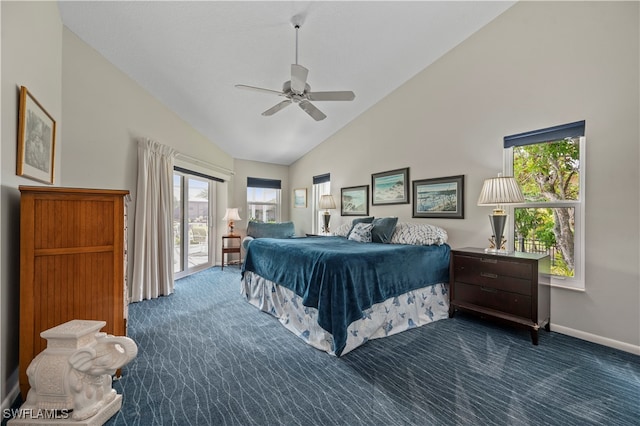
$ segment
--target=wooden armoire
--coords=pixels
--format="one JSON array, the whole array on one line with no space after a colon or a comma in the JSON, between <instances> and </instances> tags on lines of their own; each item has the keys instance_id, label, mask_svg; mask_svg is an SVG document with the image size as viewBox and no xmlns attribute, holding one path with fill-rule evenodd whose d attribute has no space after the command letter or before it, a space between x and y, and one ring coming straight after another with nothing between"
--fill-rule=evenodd
<instances>
[{"instance_id":1,"label":"wooden armoire","mask_svg":"<svg viewBox=\"0 0 640 426\"><path fill-rule=\"evenodd\" d=\"M114 335L126 336L126 203L129 192L125 190L110 190L31 186L20 186L21 197L20 228L20 324L19 377L21 393L25 399L29 386L26 369L37 354L46 348L46 340L40 337L40 332L73 319L94 320L104 320L108 324L101 330Z\"/></svg>"}]
</instances>

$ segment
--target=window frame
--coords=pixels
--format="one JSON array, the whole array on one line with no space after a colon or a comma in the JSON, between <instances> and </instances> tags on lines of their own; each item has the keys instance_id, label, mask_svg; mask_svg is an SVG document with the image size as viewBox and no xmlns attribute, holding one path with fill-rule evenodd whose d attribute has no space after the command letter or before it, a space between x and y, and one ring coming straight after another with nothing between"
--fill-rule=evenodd
<instances>
[{"instance_id":1,"label":"window frame","mask_svg":"<svg viewBox=\"0 0 640 426\"><path fill-rule=\"evenodd\" d=\"M181 198L179 204L181 219L180 232L181 244L179 265L180 269L179 271L174 270L174 279L182 278L210 267L215 266L215 255L217 246L215 236L217 232L214 213L216 208L216 204L217 182L221 182L221 180L201 173L180 167L174 167L173 173L173 177L180 176L180 186ZM188 181L191 179L207 183L208 201L207 227L208 231L207 242L208 258L206 262L193 267L189 267L189 228L188 223L189 201L189 186ZM175 258L173 266L175 267Z\"/></svg>"},{"instance_id":2,"label":"window frame","mask_svg":"<svg viewBox=\"0 0 640 426\"><path fill-rule=\"evenodd\" d=\"M312 233L317 234L321 234L323 231L324 223L323 218L324 210L319 208L320 198L324 195L331 195L331 182L330 173L325 173L317 176L313 176L312 193L311 198L312 220Z\"/></svg>"},{"instance_id":3,"label":"window frame","mask_svg":"<svg viewBox=\"0 0 640 426\"><path fill-rule=\"evenodd\" d=\"M542 202L526 202L507 206L508 215L515 220L515 208L574 208L574 277L566 277L551 275L550 280L551 286L581 291L585 291L585 198L586 188L585 184L586 168L586 136L579 136L580 164L579 180L580 188L578 200L567 200L552 202L548 201ZM513 146L503 148L503 171L505 176L513 176ZM507 228L507 238L513 248L515 243L515 222ZM550 139L535 143L543 143L561 140L550 133Z\"/></svg>"},{"instance_id":4,"label":"window frame","mask_svg":"<svg viewBox=\"0 0 640 426\"><path fill-rule=\"evenodd\" d=\"M275 206L275 222L280 222L281 220L282 209L281 202L281 180L248 177L247 180L246 195L247 221L251 220L253 211L252 206ZM252 189L273 190L275 191L275 202L255 201L250 201L249 194Z\"/></svg>"},{"instance_id":5,"label":"window frame","mask_svg":"<svg viewBox=\"0 0 640 426\"><path fill-rule=\"evenodd\" d=\"M320 209L319 206L320 199L323 195L327 195L331 194L330 181L329 181L312 185L312 207L313 215L312 232L315 234L322 234L323 232L324 223L323 221L324 209Z\"/></svg>"}]
</instances>

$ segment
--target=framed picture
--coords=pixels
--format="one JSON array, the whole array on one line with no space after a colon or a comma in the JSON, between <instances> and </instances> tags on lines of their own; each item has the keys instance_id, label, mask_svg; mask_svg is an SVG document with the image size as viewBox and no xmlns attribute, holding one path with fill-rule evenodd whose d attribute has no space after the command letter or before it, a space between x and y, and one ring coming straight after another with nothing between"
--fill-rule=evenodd
<instances>
[{"instance_id":1,"label":"framed picture","mask_svg":"<svg viewBox=\"0 0 640 426\"><path fill-rule=\"evenodd\" d=\"M17 176L23 176L49 184L54 184L54 165L56 122L23 85L20 90L19 122L18 137L17 168Z\"/></svg>"},{"instance_id":2,"label":"framed picture","mask_svg":"<svg viewBox=\"0 0 640 426\"><path fill-rule=\"evenodd\" d=\"M365 185L359 186L341 188L341 216L368 216L369 212L369 185Z\"/></svg>"},{"instance_id":3,"label":"framed picture","mask_svg":"<svg viewBox=\"0 0 640 426\"><path fill-rule=\"evenodd\" d=\"M294 189L294 208L306 208L307 206L307 188L297 188L299 189Z\"/></svg>"},{"instance_id":4,"label":"framed picture","mask_svg":"<svg viewBox=\"0 0 640 426\"><path fill-rule=\"evenodd\" d=\"M399 204L405 204L409 203L409 168L404 168L390 171L372 174L372 205Z\"/></svg>"},{"instance_id":5,"label":"framed picture","mask_svg":"<svg viewBox=\"0 0 640 426\"><path fill-rule=\"evenodd\" d=\"M464 219L464 175L454 176L430 179L417 180L413 181L413 218L441 218Z\"/></svg>"}]
</instances>

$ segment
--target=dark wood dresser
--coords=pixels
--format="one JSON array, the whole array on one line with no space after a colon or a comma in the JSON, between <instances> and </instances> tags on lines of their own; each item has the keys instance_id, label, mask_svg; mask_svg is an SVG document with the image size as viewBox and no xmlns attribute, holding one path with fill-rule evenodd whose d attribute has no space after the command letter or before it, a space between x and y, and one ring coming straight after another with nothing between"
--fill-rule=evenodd
<instances>
[{"instance_id":1,"label":"dark wood dresser","mask_svg":"<svg viewBox=\"0 0 640 426\"><path fill-rule=\"evenodd\" d=\"M463 248L452 250L450 266L450 301L449 316L453 317L456 310L468 311L482 316L501 320L514 325L529 328L533 345L538 345L538 329L543 326L549 332L550 310L550 259L548 255L517 252L506 254L487 253L483 248Z\"/></svg>"}]
</instances>

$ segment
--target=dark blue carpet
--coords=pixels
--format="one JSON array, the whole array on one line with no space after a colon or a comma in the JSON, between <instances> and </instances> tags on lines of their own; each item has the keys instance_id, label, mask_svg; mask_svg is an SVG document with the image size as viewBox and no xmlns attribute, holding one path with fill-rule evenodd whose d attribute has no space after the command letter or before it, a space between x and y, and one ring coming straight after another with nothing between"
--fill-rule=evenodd
<instances>
[{"instance_id":1,"label":"dark blue carpet","mask_svg":"<svg viewBox=\"0 0 640 426\"><path fill-rule=\"evenodd\" d=\"M115 425L634 425L640 424L640 357L555 333L541 332L539 347L531 345L528 331L504 327L463 314L387 338L372 341L341 358L332 357L309 346L281 326L277 320L245 302L239 292L239 269L230 267L223 271L214 268L177 281L174 295L130 305L128 334L139 344L139 356L124 368L122 379L113 383L116 390L123 395L123 408L106 424Z\"/></svg>"}]
</instances>

